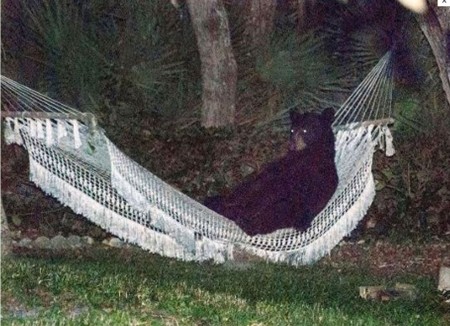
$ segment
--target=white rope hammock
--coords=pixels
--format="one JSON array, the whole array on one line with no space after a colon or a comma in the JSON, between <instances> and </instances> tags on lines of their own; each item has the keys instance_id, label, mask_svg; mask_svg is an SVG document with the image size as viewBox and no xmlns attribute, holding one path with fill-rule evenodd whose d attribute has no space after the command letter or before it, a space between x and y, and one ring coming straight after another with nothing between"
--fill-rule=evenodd
<instances>
[{"instance_id":1,"label":"white rope hammock","mask_svg":"<svg viewBox=\"0 0 450 326\"><path fill-rule=\"evenodd\" d=\"M234 258L237 253L256 255L273 262L284 262L295 265L312 263L328 253L341 239L352 231L365 214L375 195L375 186L371 170L374 148L382 144L388 156L393 154L392 137L387 126L390 114L392 87L392 75L389 52L379 62L337 112L334 126L336 134L336 162L339 178L339 184L336 192L326 207L314 220L310 228L304 232L288 229L279 230L270 234L250 237L231 221L217 214L169 185L139 165L123 153L106 137L101 129L96 127L91 115L82 113L5 77L1 76L2 104L2 113L5 118L5 138L7 142L23 145L29 153L30 167L30 179L48 194L113 234L154 253L186 260L223 262Z\"/></svg>"}]
</instances>

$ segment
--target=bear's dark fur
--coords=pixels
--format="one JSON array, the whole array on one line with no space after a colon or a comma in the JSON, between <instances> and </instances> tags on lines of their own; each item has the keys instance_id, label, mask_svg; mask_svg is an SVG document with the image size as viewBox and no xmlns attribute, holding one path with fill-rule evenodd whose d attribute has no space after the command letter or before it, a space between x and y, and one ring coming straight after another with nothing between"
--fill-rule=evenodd
<instances>
[{"instance_id":1,"label":"bear's dark fur","mask_svg":"<svg viewBox=\"0 0 450 326\"><path fill-rule=\"evenodd\" d=\"M314 113L299 114L293 111L290 116L292 124L289 151L283 158L270 163L258 174L250 177L236 188L227 196L210 197L205 200L205 205L220 214L234 221L244 231L249 235L264 234L270 233L278 229L292 227L302 231L309 227L313 219L326 205L336 189L338 180L334 159L335 155L334 136L331 126L334 116L334 109L328 108L322 114Z\"/></svg>"}]
</instances>

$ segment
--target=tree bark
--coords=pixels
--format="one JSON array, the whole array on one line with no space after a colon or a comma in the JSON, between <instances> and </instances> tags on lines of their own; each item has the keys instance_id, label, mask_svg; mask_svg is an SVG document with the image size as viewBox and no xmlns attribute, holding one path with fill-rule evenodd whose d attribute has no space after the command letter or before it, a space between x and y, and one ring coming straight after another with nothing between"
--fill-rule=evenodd
<instances>
[{"instance_id":1,"label":"tree bark","mask_svg":"<svg viewBox=\"0 0 450 326\"><path fill-rule=\"evenodd\" d=\"M446 7L438 7L435 5L435 1L428 1L428 11L423 15L418 16L418 20L422 31L427 39L430 45L438 66L439 74L446 97L447 101L450 107L450 8Z\"/></svg>"},{"instance_id":2,"label":"tree bark","mask_svg":"<svg viewBox=\"0 0 450 326\"><path fill-rule=\"evenodd\" d=\"M246 25L246 32L249 36L252 44L252 49L261 51L264 53L268 48L274 25L274 19L277 1L275 0L252 0L248 2L248 17Z\"/></svg>"},{"instance_id":3,"label":"tree bark","mask_svg":"<svg viewBox=\"0 0 450 326\"><path fill-rule=\"evenodd\" d=\"M237 65L234 56L231 44L228 19L222 0L188 0L187 2L197 40L198 50L200 55L203 87L202 99L201 122L204 127L219 127L234 124L235 118L237 71Z\"/></svg>"},{"instance_id":4,"label":"tree bark","mask_svg":"<svg viewBox=\"0 0 450 326\"><path fill-rule=\"evenodd\" d=\"M8 225L6 215L3 206L1 198L0 197L0 202L1 210L0 215L1 213L1 257L5 257L11 253L11 238Z\"/></svg>"},{"instance_id":5,"label":"tree bark","mask_svg":"<svg viewBox=\"0 0 450 326\"><path fill-rule=\"evenodd\" d=\"M315 2L315 0L297 0L297 30L299 34L301 34L308 30L308 29L313 22L314 24L315 17L311 17L311 13L315 10L313 10Z\"/></svg>"}]
</instances>

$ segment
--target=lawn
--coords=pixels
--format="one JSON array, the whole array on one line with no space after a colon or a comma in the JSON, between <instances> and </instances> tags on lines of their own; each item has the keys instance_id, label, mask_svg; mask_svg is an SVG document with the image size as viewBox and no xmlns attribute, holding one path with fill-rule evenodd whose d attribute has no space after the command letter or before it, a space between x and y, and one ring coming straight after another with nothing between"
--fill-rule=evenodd
<instances>
[{"instance_id":1,"label":"lawn","mask_svg":"<svg viewBox=\"0 0 450 326\"><path fill-rule=\"evenodd\" d=\"M352 266L337 268L321 264L307 267L295 268L289 266L260 263L213 265L208 263L182 262L153 255L133 247L117 249L98 246L82 252L69 251L61 253L39 252L17 254L2 261L2 325L154 325L444 325L447 317L438 297L435 280L428 277L414 276L409 274L386 278L374 275L362 267ZM372 285L392 285L396 282L410 283L418 289L419 295L416 300L399 299L383 302L362 300L359 296L358 287Z\"/></svg>"}]
</instances>

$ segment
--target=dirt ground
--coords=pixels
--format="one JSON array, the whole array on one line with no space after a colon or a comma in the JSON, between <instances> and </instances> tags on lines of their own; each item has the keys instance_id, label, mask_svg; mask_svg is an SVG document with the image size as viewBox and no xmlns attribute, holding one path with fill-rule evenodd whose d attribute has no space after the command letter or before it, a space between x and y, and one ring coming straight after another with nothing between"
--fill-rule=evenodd
<instances>
[{"instance_id":1,"label":"dirt ground","mask_svg":"<svg viewBox=\"0 0 450 326\"><path fill-rule=\"evenodd\" d=\"M419 244L415 243L405 243L397 244L387 241L378 240L372 243L367 243L362 240L358 242L342 242L332 251L330 255L323 258L320 263L323 264L329 264L337 268L351 265L358 266L366 266L373 274L388 278L396 275L409 274L428 276L438 279L439 270L441 266L450 266L450 243L436 240L435 242Z\"/></svg>"}]
</instances>

